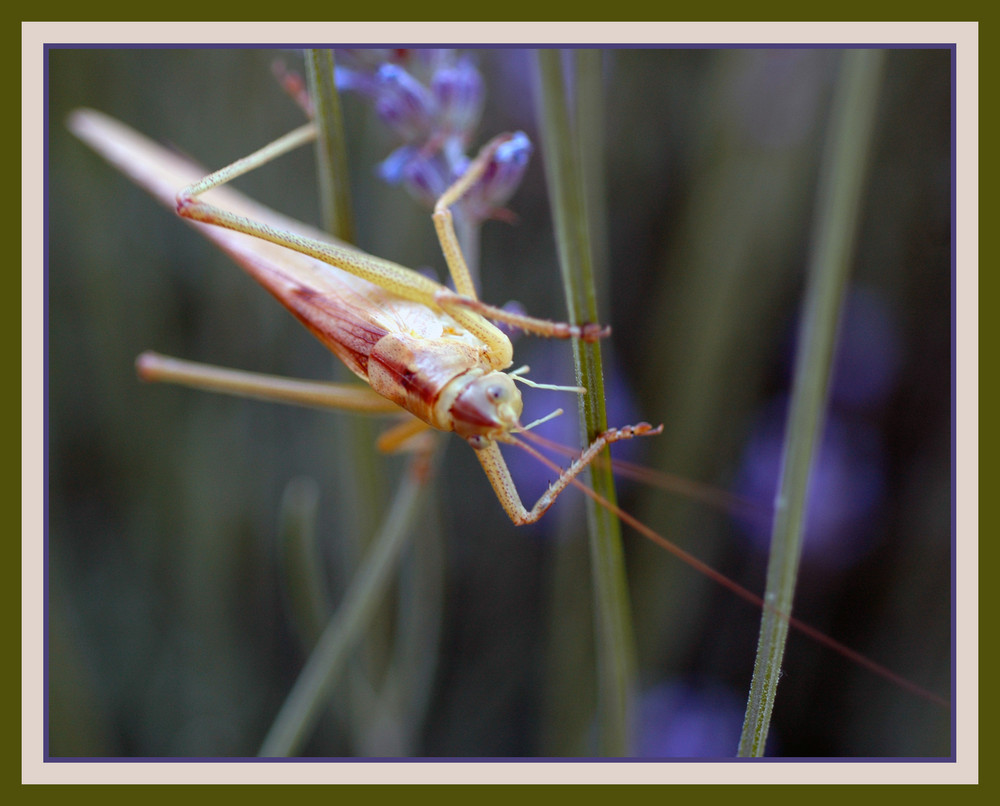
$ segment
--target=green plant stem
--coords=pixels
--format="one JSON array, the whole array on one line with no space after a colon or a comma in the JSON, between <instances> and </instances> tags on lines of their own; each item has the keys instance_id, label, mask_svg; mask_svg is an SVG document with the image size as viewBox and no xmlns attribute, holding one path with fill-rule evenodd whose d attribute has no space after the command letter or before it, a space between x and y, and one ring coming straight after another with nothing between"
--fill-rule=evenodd
<instances>
[{"instance_id":1,"label":"green plant stem","mask_svg":"<svg viewBox=\"0 0 1000 806\"><path fill-rule=\"evenodd\" d=\"M594 278L593 283L598 299L606 299L609 288L607 272L607 212L606 203L607 191L604 164L606 149L605 123L606 119L603 86L603 51L592 49L578 49L573 51L577 91L574 124L580 156L580 167L585 197L591 260Z\"/></svg>"},{"instance_id":2,"label":"green plant stem","mask_svg":"<svg viewBox=\"0 0 1000 806\"><path fill-rule=\"evenodd\" d=\"M383 525L354 576L341 604L328 623L300 675L281 708L258 753L262 757L282 757L294 755L302 746L327 702L332 687L350 654L364 634L367 625L384 598L398 559L413 530L426 486L422 481L428 469L417 470L417 464L427 461L426 457L416 457L401 481Z\"/></svg>"},{"instance_id":3,"label":"green plant stem","mask_svg":"<svg viewBox=\"0 0 1000 806\"><path fill-rule=\"evenodd\" d=\"M547 182L552 205L560 263L570 322L599 321L579 148L571 126L559 51L541 50L537 52L539 83L539 116ZM598 686L599 751L606 756L628 756L630 711L635 666L630 607L619 521L609 511L587 500L593 580ZM578 342L574 344L577 383L588 390L581 398L581 415L584 445L607 429L600 344ZM594 463L589 470L592 488L613 503L616 499L610 463Z\"/></svg>"},{"instance_id":4,"label":"green plant stem","mask_svg":"<svg viewBox=\"0 0 1000 806\"><path fill-rule=\"evenodd\" d=\"M847 282L862 195L863 182L874 124L883 53L876 50L850 50L845 53L833 104L818 192L817 228L809 267L779 488L776 505L759 642L743 730L738 751L740 756L763 756L786 642L801 551L810 470L822 430L840 308Z\"/></svg>"},{"instance_id":5,"label":"green plant stem","mask_svg":"<svg viewBox=\"0 0 1000 806\"><path fill-rule=\"evenodd\" d=\"M324 564L316 534L316 524L319 500L318 484L311 478L298 477L289 481L282 495L279 534L281 572L280 577L283 582L291 616L306 651L315 644L332 609L323 572Z\"/></svg>"},{"instance_id":6,"label":"green plant stem","mask_svg":"<svg viewBox=\"0 0 1000 806\"><path fill-rule=\"evenodd\" d=\"M306 52L306 63L307 81L317 129L316 148L323 229L348 243L354 243L354 229L349 182L348 164L342 115L335 79L334 51L311 49Z\"/></svg>"}]
</instances>

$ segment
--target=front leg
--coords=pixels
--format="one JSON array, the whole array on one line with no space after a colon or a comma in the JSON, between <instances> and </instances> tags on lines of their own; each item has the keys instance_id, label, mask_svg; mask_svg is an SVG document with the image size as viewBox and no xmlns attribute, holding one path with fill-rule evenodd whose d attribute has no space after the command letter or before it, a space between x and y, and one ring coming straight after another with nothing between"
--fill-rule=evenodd
<instances>
[{"instance_id":1,"label":"front leg","mask_svg":"<svg viewBox=\"0 0 1000 806\"><path fill-rule=\"evenodd\" d=\"M662 425L655 428L645 422L609 430L598 436L591 444L548 488L529 511L523 504L496 441L487 441L482 447L473 444L478 458L502 506L516 526L537 522L576 476L593 461L606 446L618 441L635 437L659 434L662 430ZM524 444L509 434L504 440L520 447Z\"/></svg>"},{"instance_id":2,"label":"front leg","mask_svg":"<svg viewBox=\"0 0 1000 806\"><path fill-rule=\"evenodd\" d=\"M523 156L526 148L530 154L530 144L524 134L505 134L496 136L482 147L476 157L468 166L464 172L438 199L434 208L433 219L439 242L444 255L456 290L459 294L474 299L478 298L475 287L455 230L451 207L458 202L484 177L498 151L510 142L514 147L513 151ZM501 160L510 163L510 157Z\"/></svg>"}]
</instances>

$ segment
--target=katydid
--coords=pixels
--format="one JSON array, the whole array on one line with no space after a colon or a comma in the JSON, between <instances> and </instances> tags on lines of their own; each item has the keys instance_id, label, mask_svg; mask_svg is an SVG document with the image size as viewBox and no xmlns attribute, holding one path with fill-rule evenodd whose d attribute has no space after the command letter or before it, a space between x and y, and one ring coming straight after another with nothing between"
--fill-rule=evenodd
<instances>
[{"instance_id":1,"label":"katydid","mask_svg":"<svg viewBox=\"0 0 1000 806\"><path fill-rule=\"evenodd\" d=\"M478 299L454 231L449 209L474 182L493 152L511 136L506 134L487 143L464 176L439 199L433 219L456 288L455 292L403 266L377 258L256 204L224 184L315 137L311 122L241 160L205 177L199 167L94 110L78 110L69 121L73 132L166 205L173 207L232 257L287 308L367 386L292 380L212 367L144 352L136 362L142 378L310 406L406 417L379 440L381 450L403 449L430 429L456 432L472 445L502 506L515 524L535 523L570 484L596 496L575 477L611 443L661 431L644 422L602 433L560 475L529 511L522 503L497 443L513 444L546 461L516 436L534 426L520 424L521 398L514 381L545 387L522 378L525 368L510 371L514 357L509 338L491 322L501 322L542 337L596 339L610 332L596 324L578 326L527 316L483 303ZM767 606L759 597L722 576L615 506L597 497L633 528L757 606ZM941 705L945 701L785 614L795 627L889 680Z\"/></svg>"},{"instance_id":2,"label":"katydid","mask_svg":"<svg viewBox=\"0 0 1000 806\"><path fill-rule=\"evenodd\" d=\"M369 384L371 395L356 386L325 384L324 406L374 412L402 410L416 416L379 443L386 449L396 448L427 427L454 432L469 441L508 516L518 525L536 522L577 474L593 461L605 446L623 439L656 434L661 430L646 423L612 429L598 436L528 511L522 503L497 443L521 444L515 434L532 427L521 425L522 398L514 380L526 381L523 368L506 373L514 360L510 339L488 320L498 321L544 337L598 339L610 331L595 325L578 326L531 317L484 304L477 299L454 229L449 209L481 174L495 150L512 135L501 135L488 143L460 180L441 197L433 215L457 292L414 271L296 226L294 230L264 221L262 210L254 213L239 194L230 193L213 205L199 197L316 136L311 122L245 158L185 187L175 196L179 215L204 225L206 234L230 253L356 375ZM81 109L72 118L71 129L168 204L187 167L156 150L156 146L99 113ZM204 367L188 372L186 366L149 353L139 357L138 368L144 378L219 389L227 383ZM316 405L317 394L303 389L301 399L287 383L258 378L243 385L242 392Z\"/></svg>"}]
</instances>

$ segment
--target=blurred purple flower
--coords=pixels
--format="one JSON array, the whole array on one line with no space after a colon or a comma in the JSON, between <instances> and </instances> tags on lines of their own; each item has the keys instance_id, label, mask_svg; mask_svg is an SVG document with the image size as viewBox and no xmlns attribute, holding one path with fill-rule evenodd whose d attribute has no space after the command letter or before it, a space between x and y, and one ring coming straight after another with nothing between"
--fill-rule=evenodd
<instances>
[{"instance_id":1,"label":"blurred purple flower","mask_svg":"<svg viewBox=\"0 0 1000 806\"><path fill-rule=\"evenodd\" d=\"M480 120L485 95L482 77L468 58L462 58L452 65L447 64L433 74L431 81L431 90L437 101L440 112L440 124L445 131L463 134L468 134L474 131Z\"/></svg>"},{"instance_id":2,"label":"blurred purple flower","mask_svg":"<svg viewBox=\"0 0 1000 806\"><path fill-rule=\"evenodd\" d=\"M862 287L854 287L846 299L835 361L831 390L831 405L848 407L854 410L872 410L886 401L897 380L901 357L901 343L899 331L890 307L884 296L873 290Z\"/></svg>"},{"instance_id":3,"label":"blurred purple flower","mask_svg":"<svg viewBox=\"0 0 1000 806\"><path fill-rule=\"evenodd\" d=\"M821 562L835 568L846 567L855 561L872 546L874 520L885 488L885 463L884 452L878 432L869 424L830 413L813 468L807 498L803 553L804 560ZM765 410L747 444L734 487L737 494L759 503L763 512L771 512L778 486L785 431L787 400L782 398ZM748 537L762 551L768 551L773 520L769 516L740 520Z\"/></svg>"},{"instance_id":4,"label":"blurred purple flower","mask_svg":"<svg viewBox=\"0 0 1000 806\"><path fill-rule=\"evenodd\" d=\"M495 214L511 197L520 185L534 147L524 132L516 132L510 139L497 148L482 177L468 192L462 201L463 209L473 220L484 220Z\"/></svg>"},{"instance_id":5,"label":"blurred purple flower","mask_svg":"<svg viewBox=\"0 0 1000 806\"><path fill-rule=\"evenodd\" d=\"M379 51L380 61L363 51L348 51L341 66L336 67L338 89L356 92L369 99L378 117L402 142L377 168L383 181L403 186L415 199L431 207L442 192L463 174L471 160L465 151L480 120L485 94L483 79L469 57L459 57L450 49L414 49L405 51ZM530 140L520 131L497 150L484 176L456 206L456 213L474 224L503 215L503 206L519 186L532 150Z\"/></svg>"},{"instance_id":6,"label":"blurred purple flower","mask_svg":"<svg viewBox=\"0 0 1000 806\"><path fill-rule=\"evenodd\" d=\"M453 180L451 173L443 160L437 157L428 158L416 146L404 145L392 152L377 168L377 174L390 185L401 185L416 201L431 208Z\"/></svg>"},{"instance_id":7,"label":"blurred purple flower","mask_svg":"<svg viewBox=\"0 0 1000 806\"><path fill-rule=\"evenodd\" d=\"M381 120L400 137L407 142L428 138L434 129L439 113L438 106L433 94L403 68L390 62L382 65L374 74L373 101L375 110Z\"/></svg>"},{"instance_id":8,"label":"blurred purple flower","mask_svg":"<svg viewBox=\"0 0 1000 806\"><path fill-rule=\"evenodd\" d=\"M685 683L664 683L642 693L637 700L634 751L636 756L642 758L730 758L735 757L744 718L745 701L734 692L720 685L696 686Z\"/></svg>"},{"instance_id":9,"label":"blurred purple flower","mask_svg":"<svg viewBox=\"0 0 1000 806\"><path fill-rule=\"evenodd\" d=\"M359 93L374 98L377 91L377 83L372 73L339 66L337 66L335 73L336 84L338 91L343 92L350 91Z\"/></svg>"},{"instance_id":10,"label":"blurred purple flower","mask_svg":"<svg viewBox=\"0 0 1000 806\"><path fill-rule=\"evenodd\" d=\"M897 378L900 352L899 335L885 299L872 290L858 287L851 289L845 302L830 388L830 404L808 491L803 557L839 568L849 565L867 551L875 530L873 526L886 489L886 456L881 434L868 417L887 401ZM764 408L745 448L734 491L760 503L766 512L772 511L779 478L788 401L784 395ZM741 521L750 539L767 551L771 527L771 516Z\"/></svg>"}]
</instances>

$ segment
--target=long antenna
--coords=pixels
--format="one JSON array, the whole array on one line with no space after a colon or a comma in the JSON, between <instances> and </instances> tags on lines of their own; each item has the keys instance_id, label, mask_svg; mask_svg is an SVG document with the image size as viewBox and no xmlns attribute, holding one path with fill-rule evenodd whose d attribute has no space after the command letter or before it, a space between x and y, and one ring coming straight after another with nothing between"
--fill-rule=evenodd
<instances>
[{"instance_id":1,"label":"long antenna","mask_svg":"<svg viewBox=\"0 0 1000 806\"><path fill-rule=\"evenodd\" d=\"M530 370L528 364L507 373L513 380L518 381L533 388L545 389L557 391L566 391L578 394L586 394L586 388L578 386L567 386L539 383L529 379L523 376Z\"/></svg>"},{"instance_id":2,"label":"long antenna","mask_svg":"<svg viewBox=\"0 0 1000 806\"><path fill-rule=\"evenodd\" d=\"M519 433L528 431L543 423L544 423L564 413L562 409L557 409L550 413L532 422L526 426L521 427L516 431Z\"/></svg>"}]
</instances>

